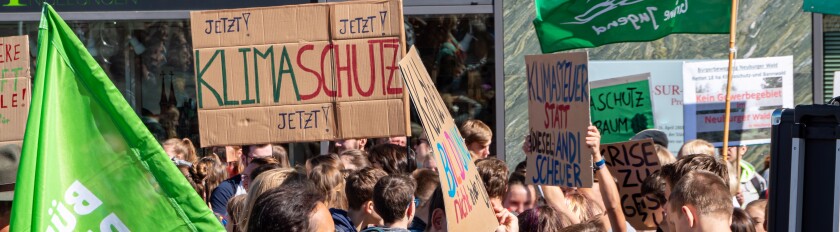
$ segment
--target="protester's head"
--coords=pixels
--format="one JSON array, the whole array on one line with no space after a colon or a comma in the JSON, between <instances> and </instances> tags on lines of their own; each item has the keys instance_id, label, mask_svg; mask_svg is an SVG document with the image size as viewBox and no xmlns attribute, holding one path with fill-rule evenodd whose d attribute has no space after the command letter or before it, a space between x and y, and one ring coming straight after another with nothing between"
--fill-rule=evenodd
<instances>
[{"instance_id":1,"label":"protester's head","mask_svg":"<svg viewBox=\"0 0 840 232\"><path fill-rule=\"evenodd\" d=\"M242 214L245 207L245 203L247 195L242 193L241 195L237 195L229 199L226 210L228 217L228 225L225 226L231 229L228 231L237 232L242 230L238 229L243 225L238 224L241 222Z\"/></svg>"},{"instance_id":2,"label":"protester's head","mask_svg":"<svg viewBox=\"0 0 840 232\"><path fill-rule=\"evenodd\" d=\"M732 199L727 185L721 177L713 173L703 170L690 171L685 175L675 184L668 200L668 219L673 223L675 231L696 231L700 228L715 228L712 226L725 226L731 224L733 209Z\"/></svg>"},{"instance_id":3,"label":"protester's head","mask_svg":"<svg viewBox=\"0 0 840 232\"><path fill-rule=\"evenodd\" d=\"M519 229L523 232L557 232L566 227L572 225L571 220L567 217L550 206L544 205L531 209L527 210L518 215Z\"/></svg>"},{"instance_id":4,"label":"protester's head","mask_svg":"<svg viewBox=\"0 0 840 232\"><path fill-rule=\"evenodd\" d=\"M395 137L383 138L379 140L379 144L392 144L404 147L406 147L407 143L407 137L403 136L399 136Z\"/></svg>"},{"instance_id":5,"label":"protester's head","mask_svg":"<svg viewBox=\"0 0 840 232\"><path fill-rule=\"evenodd\" d=\"M514 171L516 173L518 173L522 175L523 176L528 176L526 175L527 169L527 165L526 161L521 161L523 162L518 163L515 168Z\"/></svg>"},{"instance_id":6,"label":"protester's head","mask_svg":"<svg viewBox=\"0 0 840 232\"><path fill-rule=\"evenodd\" d=\"M575 191L565 195L568 202L568 207L573 215L569 215L576 217L581 221L586 221L595 218L599 215L604 213L604 210L594 200L590 199L580 192Z\"/></svg>"},{"instance_id":7,"label":"protester's head","mask_svg":"<svg viewBox=\"0 0 840 232\"><path fill-rule=\"evenodd\" d=\"M657 156L659 159L659 164L662 165L673 163L677 160L676 159L672 153L666 148L668 147L664 147L658 144L654 144Z\"/></svg>"},{"instance_id":8,"label":"protester's head","mask_svg":"<svg viewBox=\"0 0 840 232\"><path fill-rule=\"evenodd\" d=\"M417 186L414 193L415 198L419 199L415 216L425 223L429 222L430 201L435 189L437 189L440 185L440 181L438 175L438 173L430 169L423 168L415 170L412 174L412 178L416 181Z\"/></svg>"},{"instance_id":9,"label":"protester's head","mask_svg":"<svg viewBox=\"0 0 840 232\"><path fill-rule=\"evenodd\" d=\"M445 205L442 191L440 187L439 187L434 190L432 195L429 201L429 208L427 218L428 216L426 231L428 232L432 232L447 231L447 224L445 210Z\"/></svg>"},{"instance_id":10,"label":"protester's head","mask_svg":"<svg viewBox=\"0 0 840 232\"><path fill-rule=\"evenodd\" d=\"M745 210L738 208L734 208L733 211L730 228L732 232L756 232L756 225L755 223L746 212Z\"/></svg>"},{"instance_id":11,"label":"protester's head","mask_svg":"<svg viewBox=\"0 0 840 232\"><path fill-rule=\"evenodd\" d=\"M223 164L214 154L209 156L203 157L193 164L193 173L192 177L196 186L196 190L203 199L208 200L208 198L216 187L224 181L227 177L227 173Z\"/></svg>"},{"instance_id":12,"label":"protester's head","mask_svg":"<svg viewBox=\"0 0 840 232\"><path fill-rule=\"evenodd\" d=\"M319 155L311 158L306 161L305 166L306 171L307 175L311 172L313 167L323 164L339 168L340 170L344 169L343 163L339 155L335 154L322 154L324 155Z\"/></svg>"},{"instance_id":13,"label":"protester's head","mask_svg":"<svg viewBox=\"0 0 840 232\"><path fill-rule=\"evenodd\" d=\"M273 146L270 144L261 144L259 145L254 145L244 146L242 149L242 157L240 157L240 161L244 163L250 163L252 159L260 158L269 157L273 156Z\"/></svg>"},{"instance_id":14,"label":"protester's head","mask_svg":"<svg viewBox=\"0 0 840 232\"><path fill-rule=\"evenodd\" d=\"M681 148L678 153L678 158L685 156L697 154L707 155L711 156L715 156L716 152L714 146L710 143L704 140L700 139L696 139L685 143Z\"/></svg>"},{"instance_id":15,"label":"protester's head","mask_svg":"<svg viewBox=\"0 0 840 232\"><path fill-rule=\"evenodd\" d=\"M417 164L418 168L422 167L423 168L431 169L436 171L437 169L433 150L429 142L425 137L422 137L413 142L414 147L413 148L416 152L416 157L418 165Z\"/></svg>"},{"instance_id":16,"label":"protester's head","mask_svg":"<svg viewBox=\"0 0 840 232\"><path fill-rule=\"evenodd\" d=\"M513 172L508 180L508 190L503 202L504 207L509 211L516 214L520 214L526 210L534 208L537 201L537 195L536 190L533 185L526 184L526 177L522 174L518 172Z\"/></svg>"},{"instance_id":17,"label":"protester's head","mask_svg":"<svg viewBox=\"0 0 840 232\"><path fill-rule=\"evenodd\" d=\"M291 168L281 168L277 169L269 170L259 175L253 182L248 189L247 194L248 192L245 202L245 207L243 211L242 216L240 219L240 229L245 231L250 217L250 213L256 202L257 197L271 190L279 187L285 183L290 179L306 179L305 175L302 174ZM297 181L301 183L305 181Z\"/></svg>"},{"instance_id":18,"label":"protester's head","mask_svg":"<svg viewBox=\"0 0 840 232\"><path fill-rule=\"evenodd\" d=\"M407 152L406 148L398 145L388 144L382 144L372 147L368 157L370 164L374 167L380 168L389 174L389 175L402 174L408 175L416 169L416 163L413 157Z\"/></svg>"},{"instance_id":19,"label":"protester's head","mask_svg":"<svg viewBox=\"0 0 840 232\"><path fill-rule=\"evenodd\" d=\"M502 203L502 199L505 197L507 190L507 179L509 172L506 164L501 160L494 158L487 158L483 159L475 160L475 165L487 191L491 201L497 201L497 203Z\"/></svg>"},{"instance_id":20,"label":"protester's head","mask_svg":"<svg viewBox=\"0 0 840 232\"><path fill-rule=\"evenodd\" d=\"M196 184L193 177L193 171L191 167L189 165L185 164L177 164L176 166L184 177L185 177L188 182L195 191L200 195L203 193Z\"/></svg>"},{"instance_id":21,"label":"protester's head","mask_svg":"<svg viewBox=\"0 0 840 232\"><path fill-rule=\"evenodd\" d=\"M359 170L367 167L370 165L367 157L367 153L363 150L349 149L350 150L345 150L339 153L340 158L344 166L344 171L351 172Z\"/></svg>"},{"instance_id":22,"label":"protester's head","mask_svg":"<svg viewBox=\"0 0 840 232\"><path fill-rule=\"evenodd\" d=\"M702 170L714 173L723 180L728 180L729 176L727 168L725 164L716 160L715 156L703 155L689 155L680 158L674 163L662 166L660 175L665 179L666 186L665 196L669 197L676 183L680 181L680 179L691 171L696 170ZM728 182L724 181L727 191L729 190Z\"/></svg>"},{"instance_id":23,"label":"protester's head","mask_svg":"<svg viewBox=\"0 0 840 232\"><path fill-rule=\"evenodd\" d=\"M249 164L246 167L241 174L242 184L245 189L248 189L250 184L254 179L252 175L253 170L262 169L261 167L266 165L279 166L279 162L275 159L271 157L263 157L250 160Z\"/></svg>"},{"instance_id":24,"label":"protester's head","mask_svg":"<svg viewBox=\"0 0 840 232\"><path fill-rule=\"evenodd\" d=\"M389 175L380 169L372 167L367 167L350 174L346 180L345 191L347 195L348 207L348 211L360 211L372 216L375 218L380 218L373 208L373 197L374 187L380 178Z\"/></svg>"},{"instance_id":25,"label":"protester's head","mask_svg":"<svg viewBox=\"0 0 840 232\"><path fill-rule=\"evenodd\" d=\"M489 148L491 144L493 135L492 131L489 126L488 126L479 120L472 119L464 122L459 131L464 139L467 147L474 159L486 158L490 155Z\"/></svg>"},{"instance_id":26,"label":"protester's head","mask_svg":"<svg viewBox=\"0 0 840 232\"><path fill-rule=\"evenodd\" d=\"M656 170L647 177L643 182L641 188L641 193L644 198L655 203L655 205L650 205L644 209L648 215L653 215L664 210L666 202L665 190L666 186L665 181L662 177L659 170ZM654 217L656 225L660 225L664 224L662 217Z\"/></svg>"},{"instance_id":27,"label":"protester's head","mask_svg":"<svg viewBox=\"0 0 840 232\"><path fill-rule=\"evenodd\" d=\"M186 161L190 163L195 163L198 159L194 145L190 139L185 138L183 139L170 139L166 140L163 144L164 151L166 151L170 158L174 158Z\"/></svg>"},{"instance_id":28,"label":"protester's head","mask_svg":"<svg viewBox=\"0 0 840 232\"><path fill-rule=\"evenodd\" d=\"M766 231L764 227L765 219L765 211L767 207L767 199L761 199L750 202L746 207L745 210L755 224L755 232L764 232Z\"/></svg>"},{"instance_id":29,"label":"protester's head","mask_svg":"<svg viewBox=\"0 0 840 232\"><path fill-rule=\"evenodd\" d=\"M308 177L315 185L317 189L323 193L325 197L325 201L324 202L327 208L332 208L344 210L347 210L347 198L345 192L345 180L343 172L342 174L343 164L339 162L335 164L327 162L323 162L313 166L311 166L311 172L309 172Z\"/></svg>"},{"instance_id":30,"label":"protester's head","mask_svg":"<svg viewBox=\"0 0 840 232\"><path fill-rule=\"evenodd\" d=\"M743 156L748 151L748 147L745 145L741 145L737 146L729 146L728 149L727 161L731 162L735 162L735 161L739 155ZM721 150L721 154L722 156L722 152Z\"/></svg>"},{"instance_id":31,"label":"protester's head","mask_svg":"<svg viewBox=\"0 0 840 232\"><path fill-rule=\"evenodd\" d=\"M272 147L272 157L278 160L280 167L286 168L291 167L290 164L287 150L282 146L278 144L274 144L270 147Z\"/></svg>"},{"instance_id":32,"label":"protester's head","mask_svg":"<svg viewBox=\"0 0 840 232\"><path fill-rule=\"evenodd\" d=\"M599 216L591 220L581 222L581 223L568 226L560 230L560 232L607 232L605 224Z\"/></svg>"},{"instance_id":33,"label":"protester's head","mask_svg":"<svg viewBox=\"0 0 840 232\"><path fill-rule=\"evenodd\" d=\"M367 143L367 139L347 139L343 140L336 140L334 143L335 148L334 152L339 153L339 154L347 150L360 150L364 151L365 150L365 146Z\"/></svg>"},{"instance_id":34,"label":"protester's head","mask_svg":"<svg viewBox=\"0 0 840 232\"><path fill-rule=\"evenodd\" d=\"M310 182L304 181L296 181L278 188L274 188L269 191L259 195L256 199L252 209L249 213L249 219L247 222L247 231L282 231L295 232L318 231L334 231L335 227L332 217L327 207L323 204L324 196Z\"/></svg>"},{"instance_id":35,"label":"protester's head","mask_svg":"<svg viewBox=\"0 0 840 232\"><path fill-rule=\"evenodd\" d=\"M399 222L407 221L411 221L415 213L414 194L416 184L410 177L403 175L392 175L381 178L374 187L374 193L372 198L374 203L374 209L380 216L386 226Z\"/></svg>"}]
</instances>

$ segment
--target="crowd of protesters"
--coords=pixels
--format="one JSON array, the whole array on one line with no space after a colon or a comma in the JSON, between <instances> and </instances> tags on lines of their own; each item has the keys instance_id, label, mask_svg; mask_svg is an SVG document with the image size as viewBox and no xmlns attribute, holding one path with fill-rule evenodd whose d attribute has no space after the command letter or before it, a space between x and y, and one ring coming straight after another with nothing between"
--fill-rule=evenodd
<instances>
[{"instance_id":1,"label":"crowd of protesters","mask_svg":"<svg viewBox=\"0 0 840 232\"><path fill-rule=\"evenodd\" d=\"M413 231L447 231L447 216L435 159L428 140L396 137L383 139L349 139L332 142L332 153L314 156L301 165L291 166L287 152L282 146L269 144L212 148L212 154L199 158L190 139L170 139L162 143L164 150L228 231ZM645 210L666 212L656 219L657 231L765 231L767 220L767 182L752 165L737 158L746 151L746 147L731 147L728 151L732 158L722 159L719 151L706 141L696 140L685 143L677 155L669 153L667 136L659 130L644 130L632 139L653 139L662 167L643 180L642 195L655 201L660 208ZM493 135L490 127L478 120L468 120L461 126L460 131L484 185L499 226L496 231L637 231L627 221L623 212L616 179L611 175L600 153L600 132L590 125L585 142L593 151L592 156L595 182L592 188L570 188L530 184L524 160L510 170L507 163L494 157L489 148ZM3 200L0 221L8 225L9 211ZM0 152L5 157L19 151L3 148ZM530 145L526 140L522 151L530 153Z\"/></svg>"}]
</instances>

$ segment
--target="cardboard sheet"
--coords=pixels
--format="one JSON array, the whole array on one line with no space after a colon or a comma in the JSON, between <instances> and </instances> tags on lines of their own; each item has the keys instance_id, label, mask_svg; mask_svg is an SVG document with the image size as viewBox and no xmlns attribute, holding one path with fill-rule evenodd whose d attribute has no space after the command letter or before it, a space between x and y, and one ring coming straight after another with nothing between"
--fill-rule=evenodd
<instances>
[{"instance_id":1,"label":"cardboard sheet","mask_svg":"<svg viewBox=\"0 0 840 232\"><path fill-rule=\"evenodd\" d=\"M20 144L23 140L30 105L31 95L30 57L29 48L28 36L0 37L0 72L0 144Z\"/></svg>"},{"instance_id":2,"label":"cardboard sheet","mask_svg":"<svg viewBox=\"0 0 840 232\"><path fill-rule=\"evenodd\" d=\"M195 48L196 78L200 126L201 146L210 146L317 141L356 138L373 138L409 135L409 121L403 81L397 65L403 54L403 30L401 2L396 0L376 0L333 3L191 12L192 34ZM316 108L322 108L318 113L323 119L317 128L280 129L282 113L315 112Z\"/></svg>"},{"instance_id":3,"label":"cardboard sheet","mask_svg":"<svg viewBox=\"0 0 840 232\"><path fill-rule=\"evenodd\" d=\"M424 127L424 131L433 148L445 204L448 231L494 231L498 225L486 191L469 152L454 122L419 56L416 50L412 48L405 58L399 63L413 102L414 102Z\"/></svg>"},{"instance_id":4,"label":"cardboard sheet","mask_svg":"<svg viewBox=\"0 0 840 232\"><path fill-rule=\"evenodd\" d=\"M601 152L611 174L617 181L623 211L628 222L637 230L655 230L657 227L655 220L661 220L664 216L664 207L655 201L641 194L641 186L645 179L653 172L660 169L660 165L653 141L650 138L645 140L641 140L601 145Z\"/></svg>"},{"instance_id":5,"label":"cardboard sheet","mask_svg":"<svg viewBox=\"0 0 840 232\"><path fill-rule=\"evenodd\" d=\"M540 185L549 185L571 187L591 187L593 183L592 158L592 151L586 144L587 128L590 124L590 98L588 80L588 54L583 52L526 56L529 106L529 115L530 141L532 153L527 156L527 170L529 182Z\"/></svg>"}]
</instances>

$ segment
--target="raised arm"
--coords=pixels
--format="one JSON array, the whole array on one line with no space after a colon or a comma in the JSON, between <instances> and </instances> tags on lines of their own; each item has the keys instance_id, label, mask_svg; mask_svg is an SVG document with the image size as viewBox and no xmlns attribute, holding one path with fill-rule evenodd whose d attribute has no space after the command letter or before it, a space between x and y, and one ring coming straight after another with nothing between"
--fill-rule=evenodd
<instances>
[{"instance_id":1,"label":"raised arm","mask_svg":"<svg viewBox=\"0 0 840 232\"><path fill-rule=\"evenodd\" d=\"M622 210L619 192L613 176L609 172L608 168L603 161L603 157L600 153L600 143L601 135L597 128L593 126L589 126L588 130L588 134L586 138L586 143L593 151L592 155L597 178L600 180L600 191L603 198L607 216L608 216L613 232L623 232L627 231L626 224L626 219Z\"/></svg>"}]
</instances>

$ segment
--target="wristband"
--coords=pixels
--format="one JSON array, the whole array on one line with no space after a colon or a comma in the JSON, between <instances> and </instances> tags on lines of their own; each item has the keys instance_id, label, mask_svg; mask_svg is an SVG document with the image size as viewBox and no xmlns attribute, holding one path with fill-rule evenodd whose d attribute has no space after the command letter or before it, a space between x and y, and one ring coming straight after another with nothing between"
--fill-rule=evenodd
<instances>
[{"instance_id":1,"label":"wristband","mask_svg":"<svg viewBox=\"0 0 840 232\"><path fill-rule=\"evenodd\" d=\"M593 167L594 171L597 171L604 168L605 166L605 160L603 159L600 160L594 163Z\"/></svg>"}]
</instances>

